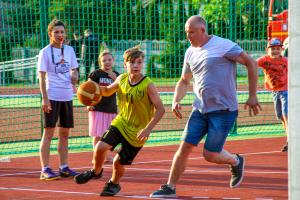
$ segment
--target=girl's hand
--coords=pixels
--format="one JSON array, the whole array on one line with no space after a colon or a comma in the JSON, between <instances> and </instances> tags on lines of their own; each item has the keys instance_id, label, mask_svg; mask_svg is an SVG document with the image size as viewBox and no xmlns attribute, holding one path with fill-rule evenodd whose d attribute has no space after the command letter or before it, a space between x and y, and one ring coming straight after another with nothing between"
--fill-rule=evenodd
<instances>
[{"instance_id":1,"label":"girl's hand","mask_svg":"<svg viewBox=\"0 0 300 200\"><path fill-rule=\"evenodd\" d=\"M111 79L116 80L117 77L115 73L113 72L109 73L108 74L108 75Z\"/></svg>"},{"instance_id":2,"label":"girl's hand","mask_svg":"<svg viewBox=\"0 0 300 200\"><path fill-rule=\"evenodd\" d=\"M95 107L93 106L87 106L87 110L90 111L96 110L95 109Z\"/></svg>"}]
</instances>

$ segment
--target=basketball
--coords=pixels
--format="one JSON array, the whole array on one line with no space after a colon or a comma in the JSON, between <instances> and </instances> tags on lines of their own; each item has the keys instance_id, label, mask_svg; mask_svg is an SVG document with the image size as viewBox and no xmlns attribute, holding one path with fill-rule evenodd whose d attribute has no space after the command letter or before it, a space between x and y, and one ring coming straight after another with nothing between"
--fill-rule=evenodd
<instances>
[{"instance_id":1,"label":"basketball","mask_svg":"<svg viewBox=\"0 0 300 200\"><path fill-rule=\"evenodd\" d=\"M102 96L100 94L100 90L99 85L95 82L90 80L85 82L80 85L77 91L77 96L80 103L87 106L93 106L97 104L101 101Z\"/></svg>"}]
</instances>

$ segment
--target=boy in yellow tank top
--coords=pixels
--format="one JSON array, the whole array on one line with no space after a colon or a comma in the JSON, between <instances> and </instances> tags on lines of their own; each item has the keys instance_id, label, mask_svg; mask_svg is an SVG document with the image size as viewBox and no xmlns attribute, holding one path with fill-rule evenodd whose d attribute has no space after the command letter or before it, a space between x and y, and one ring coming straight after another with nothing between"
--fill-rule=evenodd
<instances>
[{"instance_id":1,"label":"boy in yellow tank top","mask_svg":"<svg viewBox=\"0 0 300 200\"><path fill-rule=\"evenodd\" d=\"M110 86L100 86L101 96L109 96L116 92L117 92L117 96L119 112L117 116L112 122L109 128L95 147L94 152L94 165L92 169L75 176L74 180L78 184L82 184L87 182L93 178L101 178L103 171L102 167L105 160L105 151L112 150L119 144L121 144L121 149L115 157L113 163L113 170L111 179L106 183L100 195L103 196L113 196L118 193L121 189L119 182L125 171L125 165L130 165L149 137L151 131L162 117L165 111L163 104L155 87L150 78L144 76L141 72L144 62L144 53L137 47L132 47L134 48L127 49L123 55L125 68L127 69L127 73L120 75Z\"/></svg>"}]
</instances>

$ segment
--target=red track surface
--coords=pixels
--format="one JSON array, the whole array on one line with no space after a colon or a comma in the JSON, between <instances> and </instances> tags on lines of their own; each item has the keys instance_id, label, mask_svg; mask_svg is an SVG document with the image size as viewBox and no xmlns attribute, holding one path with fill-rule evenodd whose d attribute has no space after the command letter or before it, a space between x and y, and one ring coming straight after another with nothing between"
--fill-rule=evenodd
<instances>
[{"instance_id":1,"label":"red track surface","mask_svg":"<svg viewBox=\"0 0 300 200\"><path fill-rule=\"evenodd\" d=\"M233 189L229 188L229 184L230 174L228 166L209 163L202 158L202 144L195 148L190 158L187 169L177 185L177 191L178 199L249 199L260 200L265 199L284 200L288 199L288 182L287 153L282 153L279 151L281 147L285 142L285 138L256 139L226 142L226 149L232 152L238 152L245 156L246 160L245 175L243 183L237 188ZM125 175L121 181L122 190L117 197L109 197L105 198L97 196L105 183L110 178L111 172L111 165L105 165L104 176L101 180L92 180L88 183L83 185L78 185L74 183L72 179L64 179L53 181L43 181L39 180L39 176L40 166L38 157L15 158L8 162L0 162L0 200L15 199L61 199L66 200L70 199L74 200L87 199L150 199L148 196L151 192L159 188L161 184L166 183L172 158L178 146L151 147L145 147L138 156L133 165L127 167ZM70 167L77 168L79 172L90 168L91 153L75 153L69 155ZM58 169L58 161L57 156L51 156L51 167Z\"/></svg>"}]
</instances>

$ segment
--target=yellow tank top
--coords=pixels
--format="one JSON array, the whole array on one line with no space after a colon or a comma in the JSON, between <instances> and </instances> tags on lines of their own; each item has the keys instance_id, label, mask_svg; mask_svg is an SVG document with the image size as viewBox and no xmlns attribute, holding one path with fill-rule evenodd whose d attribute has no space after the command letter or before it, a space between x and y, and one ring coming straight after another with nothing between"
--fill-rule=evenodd
<instances>
[{"instance_id":1,"label":"yellow tank top","mask_svg":"<svg viewBox=\"0 0 300 200\"><path fill-rule=\"evenodd\" d=\"M116 126L126 140L134 147L139 147L143 146L145 142L137 140L137 135L141 129L145 128L154 115L154 107L147 93L148 85L152 83L151 78L145 77L138 83L132 86L129 82L129 78L127 73L120 75L122 76L119 84L119 88L117 92L117 100L118 104L119 112L115 119L112 121L111 125Z\"/></svg>"}]
</instances>

